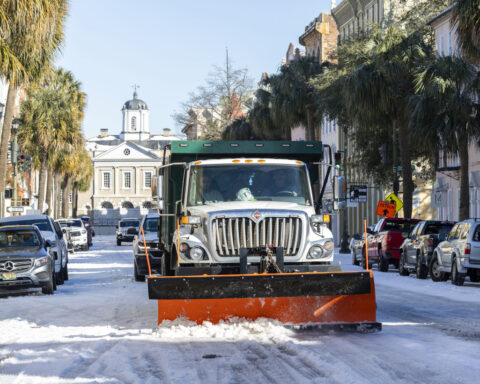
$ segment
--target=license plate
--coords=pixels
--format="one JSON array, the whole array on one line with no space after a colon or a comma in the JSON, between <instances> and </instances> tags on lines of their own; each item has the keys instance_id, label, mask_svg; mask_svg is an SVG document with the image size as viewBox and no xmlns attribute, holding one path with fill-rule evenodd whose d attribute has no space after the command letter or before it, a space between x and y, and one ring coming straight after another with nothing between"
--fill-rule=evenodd
<instances>
[{"instance_id":1,"label":"license plate","mask_svg":"<svg viewBox=\"0 0 480 384\"><path fill-rule=\"evenodd\" d=\"M16 273L3 273L2 276L2 280L15 280L17 278Z\"/></svg>"}]
</instances>

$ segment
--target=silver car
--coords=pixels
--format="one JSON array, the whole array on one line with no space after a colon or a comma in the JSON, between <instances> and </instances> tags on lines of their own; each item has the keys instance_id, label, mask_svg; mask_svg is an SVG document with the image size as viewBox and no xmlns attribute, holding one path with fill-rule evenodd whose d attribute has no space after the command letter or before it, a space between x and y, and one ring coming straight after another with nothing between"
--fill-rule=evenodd
<instances>
[{"instance_id":1,"label":"silver car","mask_svg":"<svg viewBox=\"0 0 480 384\"><path fill-rule=\"evenodd\" d=\"M55 259L55 269L56 283L59 285L63 284L65 280L68 280L68 253L66 244L60 226L54 224L53 220L47 215L38 215L24 215L7 217L0 219L0 226L21 225L35 225L40 231L44 239L49 241L50 246L49 249L54 257Z\"/></svg>"},{"instance_id":2,"label":"silver car","mask_svg":"<svg viewBox=\"0 0 480 384\"><path fill-rule=\"evenodd\" d=\"M52 248L49 240L45 240L36 226L29 225L27 226L6 226L0 228L0 290L5 290L31 288L41 287L44 294L53 294L56 288L55 275L55 260L52 253L47 250Z\"/></svg>"},{"instance_id":3,"label":"silver car","mask_svg":"<svg viewBox=\"0 0 480 384\"><path fill-rule=\"evenodd\" d=\"M458 223L453 227L445 241L442 242L435 248L433 257L430 266L430 273L433 281L444 281L451 277L452 283L456 285L463 285L467 275L472 282L480 282L480 222L475 219L469 219Z\"/></svg>"}]
</instances>

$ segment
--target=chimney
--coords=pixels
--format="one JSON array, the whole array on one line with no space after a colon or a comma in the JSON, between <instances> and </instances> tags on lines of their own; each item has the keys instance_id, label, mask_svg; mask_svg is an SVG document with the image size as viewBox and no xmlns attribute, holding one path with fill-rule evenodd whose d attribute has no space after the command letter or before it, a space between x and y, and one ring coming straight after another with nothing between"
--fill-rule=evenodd
<instances>
[{"instance_id":1,"label":"chimney","mask_svg":"<svg viewBox=\"0 0 480 384\"><path fill-rule=\"evenodd\" d=\"M171 134L171 129L169 128L164 128L163 131L163 136L170 136Z\"/></svg>"},{"instance_id":2,"label":"chimney","mask_svg":"<svg viewBox=\"0 0 480 384\"><path fill-rule=\"evenodd\" d=\"M108 128L101 128L100 131L100 136L103 137L107 137L109 135L108 132Z\"/></svg>"}]
</instances>

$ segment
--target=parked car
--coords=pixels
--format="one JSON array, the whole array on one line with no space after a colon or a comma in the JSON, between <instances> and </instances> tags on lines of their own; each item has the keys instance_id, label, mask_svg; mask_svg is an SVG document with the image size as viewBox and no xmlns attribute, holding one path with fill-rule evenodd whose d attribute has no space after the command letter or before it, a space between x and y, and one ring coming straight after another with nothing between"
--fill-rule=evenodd
<instances>
[{"instance_id":1,"label":"parked car","mask_svg":"<svg viewBox=\"0 0 480 384\"><path fill-rule=\"evenodd\" d=\"M480 220L476 219L469 219L462 222L457 223L451 230L446 240L439 243L434 252L430 265L430 273L433 281L446 281L450 275L453 284L458 285L463 285L467 275L472 282L480 282Z\"/></svg>"},{"instance_id":2,"label":"parked car","mask_svg":"<svg viewBox=\"0 0 480 384\"><path fill-rule=\"evenodd\" d=\"M158 246L159 241L158 230L159 214L155 213L150 213L142 217L141 226L145 236L145 245L144 243L142 233L140 227L134 238L133 244L134 262L134 275L135 281L145 281L145 275L148 275L148 266L146 257L146 253L148 252L150 264L152 271L161 272L162 252Z\"/></svg>"},{"instance_id":3,"label":"parked car","mask_svg":"<svg viewBox=\"0 0 480 384\"><path fill-rule=\"evenodd\" d=\"M63 284L65 280L68 280L68 253L62 230L58 225L56 226L51 218L47 215L33 214L35 215L24 215L1 218L0 221L0 226L36 225L45 239L49 241L49 250L55 259L55 268L56 284L59 285Z\"/></svg>"},{"instance_id":4,"label":"parked car","mask_svg":"<svg viewBox=\"0 0 480 384\"><path fill-rule=\"evenodd\" d=\"M5 226L0 228L0 290L20 289L41 287L43 294L53 294L56 288L55 269L55 260L49 249L51 249L51 245L49 240L45 240L37 227L32 225L24 226Z\"/></svg>"},{"instance_id":5,"label":"parked car","mask_svg":"<svg viewBox=\"0 0 480 384\"><path fill-rule=\"evenodd\" d=\"M405 238L406 238L413 228L420 220L416 219L400 218L382 218L376 225L374 229L367 238L368 253L369 259L369 266L378 262L378 271L387 272L390 264L398 267L400 255L400 248Z\"/></svg>"},{"instance_id":6,"label":"parked car","mask_svg":"<svg viewBox=\"0 0 480 384\"><path fill-rule=\"evenodd\" d=\"M62 227L61 222L60 224L59 220L55 220L54 223L54 225L59 227L63 234L63 238L65 243L66 243L68 253L72 253L74 252L74 248L72 240L71 241L70 231L68 231L68 228L64 226Z\"/></svg>"},{"instance_id":7,"label":"parked car","mask_svg":"<svg viewBox=\"0 0 480 384\"><path fill-rule=\"evenodd\" d=\"M70 245L69 249L73 249L74 250L79 248L84 251L87 251L89 247L88 242L88 233L81 219L59 219L57 221L63 229L67 231L69 235L68 238Z\"/></svg>"},{"instance_id":8,"label":"parked car","mask_svg":"<svg viewBox=\"0 0 480 384\"><path fill-rule=\"evenodd\" d=\"M363 268L367 267L362 262L365 257L365 233L362 233L362 235L356 234L351 239L349 247L351 251L352 255L352 264L359 266L362 263ZM373 232L374 226L367 227L370 232Z\"/></svg>"},{"instance_id":9,"label":"parked car","mask_svg":"<svg viewBox=\"0 0 480 384\"><path fill-rule=\"evenodd\" d=\"M120 246L122 242L133 242L135 234L138 229L140 224L140 220L136 218L125 218L120 220L119 221L117 227L116 233L117 245Z\"/></svg>"},{"instance_id":10,"label":"parked car","mask_svg":"<svg viewBox=\"0 0 480 384\"><path fill-rule=\"evenodd\" d=\"M83 221L85 228L87 231L88 240L88 244L90 247L93 243L92 239L95 235L95 233L93 225L89 216L81 216L81 220Z\"/></svg>"},{"instance_id":11,"label":"parked car","mask_svg":"<svg viewBox=\"0 0 480 384\"><path fill-rule=\"evenodd\" d=\"M448 221L439 221L430 220L419 222L405 240L401 247L401 253L399 265L399 274L403 276L408 276L411 272L416 273L416 277L420 279L425 279L428 275L428 270L433 253L433 251L438 244L445 239L455 223Z\"/></svg>"}]
</instances>

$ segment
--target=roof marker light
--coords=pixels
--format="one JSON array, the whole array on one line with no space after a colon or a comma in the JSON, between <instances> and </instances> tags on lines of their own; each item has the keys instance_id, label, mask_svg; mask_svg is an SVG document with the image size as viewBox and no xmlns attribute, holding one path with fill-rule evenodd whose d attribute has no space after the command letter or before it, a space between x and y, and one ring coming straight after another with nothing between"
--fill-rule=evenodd
<instances>
[{"instance_id":1,"label":"roof marker light","mask_svg":"<svg viewBox=\"0 0 480 384\"><path fill-rule=\"evenodd\" d=\"M254 160L248 159L244 161L247 163L252 163L253 161Z\"/></svg>"},{"instance_id":2,"label":"roof marker light","mask_svg":"<svg viewBox=\"0 0 480 384\"><path fill-rule=\"evenodd\" d=\"M234 159L236 160L232 160L233 163L240 163L240 160Z\"/></svg>"},{"instance_id":3,"label":"roof marker light","mask_svg":"<svg viewBox=\"0 0 480 384\"><path fill-rule=\"evenodd\" d=\"M265 163L266 161L267 160L261 159L257 161L260 163Z\"/></svg>"},{"instance_id":4,"label":"roof marker light","mask_svg":"<svg viewBox=\"0 0 480 384\"><path fill-rule=\"evenodd\" d=\"M195 165L199 165L203 162L200 161L198 161L193 164Z\"/></svg>"}]
</instances>

